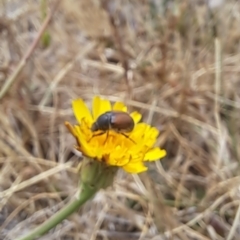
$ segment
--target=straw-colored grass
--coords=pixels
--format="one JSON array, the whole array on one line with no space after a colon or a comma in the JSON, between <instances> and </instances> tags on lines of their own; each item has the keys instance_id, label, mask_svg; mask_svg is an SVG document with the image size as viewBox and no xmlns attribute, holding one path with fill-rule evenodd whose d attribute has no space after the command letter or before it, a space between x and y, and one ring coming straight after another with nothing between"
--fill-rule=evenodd
<instances>
[{"instance_id":1,"label":"straw-colored grass","mask_svg":"<svg viewBox=\"0 0 240 240\"><path fill-rule=\"evenodd\" d=\"M141 111L144 120L160 129L161 133L158 140L158 145L167 150L168 154L164 160L149 164L149 171L139 175L130 175L120 171L112 188L100 192L78 212L63 222L41 239L122 240L163 240L167 239L180 240L240 240L240 179L239 175L240 103L240 2L231 0L225 1L192 1L188 0L150 1L131 0L111 1L78 0L47 1L47 15L51 21L45 23L50 37L50 46L44 45L40 30L44 22L40 1L2 0L0 9L0 92L6 86L0 97L0 239L12 240L42 223L68 202L76 191L78 180L77 167L82 155L74 149L75 140L65 128L64 121L75 122L71 108L71 100L80 97L90 104L93 95L100 95L114 101L123 100L131 110ZM23 63L20 70L13 76L22 59ZM33 46L36 36L40 37L38 44ZM215 2L223 2L218 6L213 8ZM32 46L26 61L24 57Z\"/></svg>"}]
</instances>

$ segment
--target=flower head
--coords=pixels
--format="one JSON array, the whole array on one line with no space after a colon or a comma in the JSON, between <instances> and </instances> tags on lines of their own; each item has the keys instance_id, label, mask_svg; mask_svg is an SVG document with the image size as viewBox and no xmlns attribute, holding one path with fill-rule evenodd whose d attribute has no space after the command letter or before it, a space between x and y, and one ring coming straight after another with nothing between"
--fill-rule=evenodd
<instances>
[{"instance_id":1,"label":"flower head","mask_svg":"<svg viewBox=\"0 0 240 240\"><path fill-rule=\"evenodd\" d=\"M110 101L98 97L94 97L92 105L92 113L88 108L82 99L77 99L72 102L74 114L79 124L74 126L67 122L65 124L69 130L76 139L78 144L76 147L77 150L81 151L83 155L104 163L110 166L122 167L126 172L133 173L139 173L147 170L147 168L144 164L145 161L155 161L166 156L166 151L154 146L159 133L157 129L145 123L139 123L141 118L141 114L137 112L132 112L129 116L134 120L134 128L129 132L118 131L110 126L113 122L109 121L105 122L109 126L109 130L103 130L93 131L92 128L93 124L97 121L100 115L110 112L110 116L116 112L123 112L127 113L127 107L121 102L116 102L112 107Z\"/></svg>"}]
</instances>

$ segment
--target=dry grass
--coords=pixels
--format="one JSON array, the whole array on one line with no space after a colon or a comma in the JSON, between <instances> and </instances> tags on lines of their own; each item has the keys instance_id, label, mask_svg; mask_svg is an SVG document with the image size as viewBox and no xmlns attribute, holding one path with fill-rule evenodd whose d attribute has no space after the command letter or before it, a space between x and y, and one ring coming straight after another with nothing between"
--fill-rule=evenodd
<instances>
[{"instance_id":1,"label":"dry grass","mask_svg":"<svg viewBox=\"0 0 240 240\"><path fill-rule=\"evenodd\" d=\"M98 193L92 201L41 239L72 239L93 240L97 239L132 240L162 240L167 239L198 240L217 239L240 240L239 140L240 76L239 60L240 40L240 2L229 0L216 8L208 7L204 1L177 0L167 1L147 1L141 0L103 1L102 5L92 0L79 1L69 0L62 0L47 28L51 38L51 44L45 48L41 42L35 48L23 69L0 101L0 239L13 239L40 224L65 204L76 191L78 178L76 168L81 155L73 149L75 141L64 127L64 121L75 122L71 108L71 100L78 97L84 98L90 104L91 99L96 93L113 101L121 99L132 109L139 110L143 115L143 119L162 130L158 144L167 150L168 154L163 161L149 164L149 172L135 176L120 172L112 188ZM36 37L43 22L39 1L3 0L1 4L0 33L0 88L5 84ZM53 7L55 1L50 1L48 10Z\"/></svg>"}]
</instances>

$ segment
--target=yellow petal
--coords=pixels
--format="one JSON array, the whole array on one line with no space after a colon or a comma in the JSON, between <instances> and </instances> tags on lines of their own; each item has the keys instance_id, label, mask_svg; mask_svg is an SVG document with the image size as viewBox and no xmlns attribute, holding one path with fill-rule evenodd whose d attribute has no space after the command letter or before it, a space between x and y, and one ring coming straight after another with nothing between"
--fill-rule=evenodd
<instances>
[{"instance_id":1,"label":"yellow petal","mask_svg":"<svg viewBox=\"0 0 240 240\"><path fill-rule=\"evenodd\" d=\"M159 130L157 128L153 127L150 129L150 133L149 133L152 139L153 138L157 138L159 134Z\"/></svg>"},{"instance_id":2,"label":"yellow petal","mask_svg":"<svg viewBox=\"0 0 240 240\"><path fill-rule=\"evenodd\" d=\"M130 114L130 115L133 119L135 124L137 123L141 120L142 116L139 112L135 111Z\"/></svg>"},{"instance_id":3,"label":"yellow petal","mask_svg":"<svg viewBox=\"0 0 240 240\"><path fill-rule=\"evenodd\" d=\"M142 123L137 124L134 130L134 131L138 131L141 132L142 136L144 134L142 133L146 133L145 132L148 127L148 125L147 124L142 122Z\"/></svg>"},{"instance_id":4,"label":"yellow petal","mask_svg":"<svg viewBox=\"0 0 240 240\"><path fill-rule=\"evenodd\" d=\"M84 117L87 120L92 122L93 120L90 112L88 108L82 99L77 99L72 101L72 106L74 114L78 122L81 123L81 121Z\"/></svg>"},{"instance_id":5,"label":"yellow petal","mask_svg":"<svg viewBox=\"0 0 240 240\"><path fill-rule=\"evenodd\" d=\"M122 166L126 165L129 161L130 156L127 152L127 150L120 147L118 149L112 150L109 156L108 162L107 162L109 165Z\"/></svg>"},{"instance_id":6,"label":"yellow petal","mask_svg":"<svg viewBox=\"0 0 240 240\"><path fill-rule=\"evenodd\" d=\"M65 122L65 125L68 129L71 134L75 137L79 136L78 135L77 132L73 126L68 122Z\"/></svg>"},{"instance_id":7,"label":"yellow petal","mask_svg":"<svg viewBox=\"0 0 240 240\"><path fill-rule=\"evenodd\" d=\"M116 102L113 106L113 110L118 111L128 112L127 111L127 107L121 102Z\"/></svg>"},{"instance_id":8,"label":"yellow petal","mask_svg":"<svg viewBox=\"0 0 240 240\"><path fill-rule=\"evenodd\" d=\"M94 121L96 121L96 119L100 116L101 112L100 114L101 104L101 100L99 96L95 96L97 97L94 97L92 104L92 108L93 116Z\"/></svg>"},{"instance_id":9,"label":"yellow petal","mask_svg":"<svg viewBox=\"0 0 240 240\"><path fill-rule=\"evenodd\" d=\"M131 162L127 164L124 166L123 167L124 170L129 173L138 173L146 171L148 168L143 164L144 163L140 161L138 162L131 163L133 162Z\"/></svg>"},{"instance_id":10,"label":"yellow petal","mask_svg":"<svg viewBox=\"0 0 240 240\"><path fill-rule=\"evenodd\" d=\"M100 108L100 115L108 111L109 111L113 110L111 108L111 104L109 100L101 99Z\"/></svg>"},{"instance_id":11,"label":"yellow petal","mask_svg":"<svg viewBox=\"0 0 240 240\"><path fill-rule=\"evenodd\" d=\"M91 140L93 134L91 130L91 124L86 122L85 119L83 119L80 126L76 126L74 127L78 127L80 132L84 135L82 137L88 141L90 141L90 138Z\"/></svg>"},{"instance_id":12,"label":"yellow petal","mask_svg":"<svg viewBox=\"0 0 240 240\"><path fill-rule=\"evenodd\" d=\"M98 160L102 161L100 160L103 160L103 152L101 148L97 148L96 151L95 156Z\"/></svg>"},{"instance_id":13,"label":"yellow petal","mask_svg":"<svg viewBox=\"0 0 240 240\"><path fill-rule=\"evenodd\" d=\"M78 137L79 134L81 134L81 130L80 125L74 125L74 129Z\"/></svg>"},{"instance_id":14,"label":"yellow petal","mask_svg":"<svg viewBox=\"0 0 240 240\"><path fill-rule=\"evenodd\" d=\"M140 138L142 142L143 138L147 125L144 123L138 123L140 124L136 124L134 128L134 130L131 134L130 137L136 139L138 139L138 137L140 141Z\"/></svg>"},{"instance_id":15,"label":"yellow petal","mask_svg":"<svg viewBox=\"0 0 240 240\"><path fill-rule=\"evenodd\" d=\"M80 136L82 135L78 135L77 139L78 139L79 144L79 148L80 148L83 155L86 156L91 157L95 157L95 153L93 148L91 148L87 142L82 140L84 139Z\"/></svg>"},{"instance_id":16,"label":"yellow petal","mask_svg":"<svg viewBox=\"0 0 240 240\"><path fill-rule=\"evenodd\" d=\"M145 154L144 161L154 161L162 158L166 156L166 151L162 149L158 148L154 148L152 149Z\"/></svg>"}]
</instances>

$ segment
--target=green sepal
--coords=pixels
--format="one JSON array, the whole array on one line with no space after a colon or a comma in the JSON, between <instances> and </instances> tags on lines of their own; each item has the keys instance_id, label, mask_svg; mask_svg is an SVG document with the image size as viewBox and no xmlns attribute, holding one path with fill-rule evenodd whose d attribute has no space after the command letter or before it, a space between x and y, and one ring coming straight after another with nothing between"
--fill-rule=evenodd
<instances>
[{"instance_id":1,"label":"green sepal","mask_svg":"<svg viewBox=\"0 0 240 240\"><path fill-rule=\"evenodd\" d=\"M80 186L87 186L87 188L91 188L96 190L96 191L100 189L104 189L113 184L114 176L115 176L118 169L118 167L108 165L103 162L98 161L94 159L92 159L85 157L81 166L80 173Z\"/></svg>"}]
</instances>

